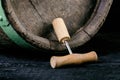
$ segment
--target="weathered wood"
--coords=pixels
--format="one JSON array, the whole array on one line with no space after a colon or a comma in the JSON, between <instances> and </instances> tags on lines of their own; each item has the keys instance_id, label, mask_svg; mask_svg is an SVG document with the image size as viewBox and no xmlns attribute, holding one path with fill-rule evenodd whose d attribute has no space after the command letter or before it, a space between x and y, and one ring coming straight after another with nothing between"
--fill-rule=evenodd
<instances>
[{"instance_id":1,"label":"weathered wood","mask_svg":"<svg viewBox=\"0 0 120 80\"><path fill-rule=\"evenodd\" d=\"M100 28L103 25L101 25L104 21L106 17L112 3L112 0L4 0L5 9L8 14L9 21L10 21L16 31L27 41L33 45L39 48L41 48L53 50L62 50L66 49L64 45L59 44L57 40L51 24L53 19L59 17L63 18L66 24L71 37L70 45L72 48L77 47L82 45L86 42L91 39L92 36L94 36Z\"/></svg>"},{"instance_id":2,"label":"weathered wood","mask_svg":"<svg viewBox=\"0 0 120 80\"><path fill-rule=\"evenodd\" d=\"M48 26L51 25L52 20L57 17L61 17L65 20L68 27L68 29L71 35L83 25L87 20L90 16L91 14L90 12L93 8L95 4L92 3L96 1L94 0L74 0L76 1L70 0L43 0L45 1L37 0L10 0L10 4L11 3L16 14L20 21L25 27L26 29L32 33L36 34L34 35L44 36L44 37L49 34L50 30L52 28Z\"/></svg>"}]
</instances>

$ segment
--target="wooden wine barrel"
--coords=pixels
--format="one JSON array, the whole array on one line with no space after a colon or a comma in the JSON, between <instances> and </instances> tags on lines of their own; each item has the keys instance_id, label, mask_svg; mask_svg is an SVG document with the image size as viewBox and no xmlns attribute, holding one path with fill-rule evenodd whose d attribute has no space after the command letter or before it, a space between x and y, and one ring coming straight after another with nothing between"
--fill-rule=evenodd
<instances>
[{"instance_id":1,"label":"wooden wine barrel","mask_svg":"<svg viewBox=\"0 0 120 80\"><path fill-rule=\"evenodd\" d=\"M53 20L54 19L59 17L63 18L66 24L71 37L71 39L69 42L69 43L72 49L73 48L80 46L84 44L88 41L98 32L106 18L110 9L113 0L0 0L0 45L16 45L16 44L22 47L26 47L33 48L50 50L54 50L58 51L67 49L66 48L65 45L59 43L57 39L51 24Z\"/></svg>"}]
</instances>

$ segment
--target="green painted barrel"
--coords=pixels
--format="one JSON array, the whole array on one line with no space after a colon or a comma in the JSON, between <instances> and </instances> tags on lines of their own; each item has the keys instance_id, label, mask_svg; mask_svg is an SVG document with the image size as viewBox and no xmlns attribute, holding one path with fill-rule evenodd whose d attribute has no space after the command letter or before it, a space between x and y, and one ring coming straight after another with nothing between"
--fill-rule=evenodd
<instances>
[{"instance_id":1,"label":"green painted barrel","mask_svg":"<svg viewBox=\"0 0 120 80\"><path fill-rule=\"evenodd\" d=\"M66 24L71 37L71 39L69 42L69 43L72 49L73 48L78 47L85 44L88 41L98 32L105 20L108 14L113 1L114 0L0 0L0 47L4 47L19 46L24 48L28 48L32 49L37 48L35 49L51 50L58 51L65 50L66 48L64 44L60 44L57 39L51 23L52 23L53 19L59 17L63 18Z\"/></svg>"}]
</instances>

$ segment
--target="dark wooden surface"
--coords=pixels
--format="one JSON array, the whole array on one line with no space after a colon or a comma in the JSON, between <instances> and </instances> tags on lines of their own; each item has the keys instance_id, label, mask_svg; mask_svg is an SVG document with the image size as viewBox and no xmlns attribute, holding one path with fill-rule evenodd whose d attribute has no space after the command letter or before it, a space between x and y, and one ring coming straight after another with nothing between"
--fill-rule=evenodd
<instances>
[{"instance_id":1,"label":"dark wooden surface","mask_svg":"<svg viewBox=\"0 0 120 80\"><path fill-rule=\"evenodd\" d=\"M71 35L75 33L87 20L90 16L93 8L96 3L96 1L94 0L74 0L76 1L70 0L43 0L45 1L37 0L15 0L13 1L11 0L12 5L20 21L24 25L27 30L36 35L40 36L45 37L49 34L51 27L52 26L50 26L53 19L57 17L62 17L65 21L67 25L69 31Z\"/></svg>"},{"instance_id":2,"label":"dark wooden surface","mask_svg":"<svg viewBox=\"0 0 120 80\"><path fill-rule=\"evenodd\" d=\"M53 19L58 17L62 17L65 21L68 28L69 32L72 38L72 35L86 23L92 14L94 14L94 7L99 4L95 4L100 1L92 0L75 0L77 1L63 0L59 1L59 0L56 1L52 0L47 0L43 1L39 0L21 0L23 1L15 0L6 0L4 1L3 1L7 16L9 20L17 32L25 39L33 45L37 46L39 48L51 49L55 50L57 49L61 50L64 48L65 50L65 46L62 45L58 43L51 24ZM87 34L83 31L81 35L83 35L87 36ZM88 39L90 38L88 37L87 37ZM84 41L86 41L85 39Z\"/></svg>"},{"instance_id":3,"label":"dark wooden surface","mask_svg":"<svg viewBox=\"0 0 120 80\"><path fill-rule=\"evenodd\" d=\"M68 29L69 32L71 36L71 41L70 39L69 43L72 49L73 48L80 46L84 44L88 41L98 32L106 18L108 12L112 3L112 0L77 0L73 1L67 0L60 0L62 1L56 0L58 1L50 0L51 1L47 0L43 1L39 0L28 0L22 1L14 0L5 0L5 4L4 5L9 19L11 23L14 27L17 32L27 41L36 47L45 49L50 50L55 50L59 51L64 50L66 49L65 45L60 44L57 40L51 25L53 19L57 17L62 17L65 21L67 25Z\"/></svg>"}]
</instances>

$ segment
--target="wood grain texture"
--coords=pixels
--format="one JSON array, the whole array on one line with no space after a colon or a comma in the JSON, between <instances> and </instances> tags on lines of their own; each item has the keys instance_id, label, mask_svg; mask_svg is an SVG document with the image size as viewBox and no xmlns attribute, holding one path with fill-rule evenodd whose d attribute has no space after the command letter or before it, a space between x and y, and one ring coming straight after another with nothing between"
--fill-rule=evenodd
<instances>
[{"instance_id":1,"label":"wood grain texture","mask_svg":"<svg viewBox=\"0 0 120 80\"><path fill-rule=\"evenodd\" d=\"M74 53L69 55L63 56L52 56L50 60L51 67L53 68L57 68L67 65L67 66L70 65L78 65L89 62L94 62L98 61L98 57L96 52L94 51L90 51L92 52L84 53L85 54Z\"/></svg>"},{"instance_id":2,"label":"wood grain texture","mask_svg":"<svg viewBox=\"0 0 120 80\"><path fill-rule=\"evenodd\" d=\"M66 48L65 46L58 43L58 42L51 24L53 19L58 17L62 17L64 20L66 24L71 37L71 41L69 42L71 47L74 48L82 45L92 38L99 30L101 27L109 11L110 7L112 3L112 0L70 0L28 0L5 0L4 3L6 12L8 13L8 17L15 30L27 41L36 47L51 50L56 50L60 51L61 50L65 50Z\"/></svg>"},{"instance_id":3,"label":"wood grain texture","mask_svg":"<svg viewBox=\"0 0 120 80\"><path fill-rule=\"evenodd\" d=\"M76 1L70 0L43 0L45 1L37 0L10 0L11 3L15 12L19 19L25 27L28 30L32 33L33 33L40 36L48 35L48 31L52 28L48 26L51 25L52 20L57 17L63 17L66 22L71 35L74 34L75 31L81 27L79 26L81 26L87 21L86 17L87 18L89 17L91 13L90 12L92 8L93 8L95 4L92 3L96 1L94 0L74 0ZM87 8L89 9L86 9Z\"/></svg>"}]
</instances>

